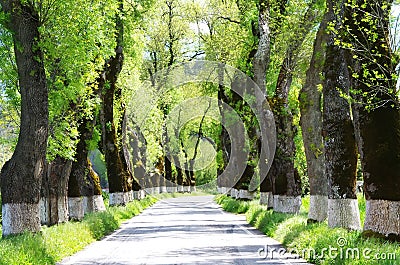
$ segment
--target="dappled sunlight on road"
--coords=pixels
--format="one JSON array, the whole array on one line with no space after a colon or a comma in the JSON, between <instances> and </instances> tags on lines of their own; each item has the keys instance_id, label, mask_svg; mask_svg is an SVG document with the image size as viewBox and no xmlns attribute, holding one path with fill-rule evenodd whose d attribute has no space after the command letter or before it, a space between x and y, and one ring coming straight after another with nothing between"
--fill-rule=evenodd
<instances>
[{"instance_id":1,"label":"dappled sunlight on road","mask_svg":"<svg viewBox=\"0 0 400 265\"><path fill-rule=\"evenodd\" d=\"M272 260L270 252L266 258L260 255L259 250L266 246L277 249L281 247L278 242L266 237L246 223L244 216L225 213L212 200L213 196L197 196L195 197L185 197L163 200L146 210L140 215L123 224L121 228L101 241L95 243L76 255L64 261L61 265L73 264L77 265L96 264L152 264L156 265L175 264L305 264L305 262L292 256L281 256L275 252Z\"/></svg>"}]
</instances>

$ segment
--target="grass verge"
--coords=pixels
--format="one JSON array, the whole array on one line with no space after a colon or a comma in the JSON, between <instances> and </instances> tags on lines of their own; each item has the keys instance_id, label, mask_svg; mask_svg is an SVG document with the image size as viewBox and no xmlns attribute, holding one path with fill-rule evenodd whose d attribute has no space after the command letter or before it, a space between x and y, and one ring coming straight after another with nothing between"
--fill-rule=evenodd
<instances>
[{"instance_id":1,"label":"grass verge","mask_svg":"<svg viewBox=\"0 0 400 265\"><path fill-rule=\"evenodd\" d=\"M158 200L150 195L141 201L134 201L122 207L108 207L106 211L86 215L83 221L79 222L70 222L51 227L47 227L43 228L41 233L37 234L27 233L17 236L0 239L0 264L3 265L41 265L54 264L62 259L79 251L89 244L104 237L118 228L122 222L138 214L146 208L155 203Z\"/></svg>"},{"instance_id":2,"label":"grass verge","mask_svg":"<svg viewBox=\"0 0 400 265\"><path fill-rule=\"evenodd\" d=\"M224 210L233 213L244 213L248 222L268 236L280 241L291 253L298 254L310 262L323 265L332 264L339 265L346 264L353 265L378 264L391 265L400 264L400 244L396 243L390 243L380 239L362 237L360 231L350 231L338 228L333 229L328 227L326 222L318 224L311 224L307 225L307 211L309 203L309 197L303 198L303 205L299 215L276 213L271 210L267 210L265 206L259 205L258 201L237 201L225 195L218 195L215 199L217 203L221 205ZM362 222L365 216L365 200L360 197L359 204Z\"/></svg>"}]
</instances>

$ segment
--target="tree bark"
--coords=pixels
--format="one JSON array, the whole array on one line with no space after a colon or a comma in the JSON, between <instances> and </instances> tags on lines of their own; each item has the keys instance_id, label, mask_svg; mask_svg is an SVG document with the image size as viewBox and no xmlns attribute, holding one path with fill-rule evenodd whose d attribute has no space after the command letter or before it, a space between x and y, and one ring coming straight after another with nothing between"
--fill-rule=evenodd
<instances>
[{"instance_id":1,"label":"tree bark","mask_svg":"<svg viewBox=\"0 0 400 265\"><path fill-rule=\"evenodd\" d=\"M173 155L173 158L175 166L177 173L176 181L177 189L176 191L178 191L179 187L181 187L183 186L184 178L184 174L182 166L178 156L177 155Z\"/></svg>"},{"instance_id":2,"label":"tree bark","mask_svg":"<svg viewBox=\"0 0 400 265\"><path fill-rule=\"evenodd\" d=\"M244 122L246 128L242 128L247 131L248 140L247 144L239 142L238 144L232 144L235 155L235 157L230 157L235 160L235 164L239 170L244 169L241 173L237 169L235 173L238 179L234 187L235 189L237 199L248 200L252 200L254 196L254 191L251 186L251 181L254 176L258 153L258 143L257 126L258 122L248 103L238 103L248 96L254 95L255 94L249 84L247 84L247 80L235 80L235 87L239 87L243 88L243 95L237 95L232 89L230 93L234 94L231 104L236 107L236 111L240 114L240 117ZM237 132L241 131L242 129L238 122L235 123L230 130ZM244 131L242 135L245 135Z\"/></svg>"},{"instance_id":3,"label":"tree bark","mask_svg":"<svg viewBox=\"0 0 400 265\"><path fill-rule=\"evenodd\" d=\"M328 40L327 25L328 13L325 13L324 17L321 23L314 42L313 54L310 62L310 66L306 75L306 81L299 94L300 110L301 114L300 121L307 163L307 169L310 187L310 205L308 219L311 222L322 222L327 219L328 195L328 180L324 171L324 152L322 134L322 112L321 108L322 102L322 74L324 65L325 57L326 44Z\"/></svg>"},{"instance_id":4,"label":"tree bark","mask_svg":"<svg viewBox=\"0 0 400 265\"><path fill-rule=\"evenodd\" d=\"M163 137L164 157L164 175L161 188L161 191L164 192L164 187L171 187L172 185L173 180L172 171L172 164L171 160L170 151L168 147L169 145L169 138L167 126L166 121L168 114L166 110L168 106L164 106L163 111L164 109L164 116L163 114L164 119L163 126Z\"/></svg>"},{"instance_id":5,"label":"tree bark","mask_svg":"<svg viewBox=\"0 0 400 265\"><path fill-rule=\"evenodd\" d=\"M231 110L223 109L223 117L229 117L229 121L224 124L226 128L227 134L226 142L224 143L229 159L225 172L229 184L228 188L232 188L231 192L231 196L235 198L239 198L239 190L246 189L249 185L250 179L245 179L243 174L247 164L247 151L244 139L240 139L234 136L233 131L237 135L242 138L246 135L243 122L239 116L232 116ZM243 115L243 109L240 107L243 103L243 97L231 89L229 90L225 96L227 100L227 104L233 109ZM231 87L235 87L244 88L245 85L240 77L234 75ZM239 171L243 168L243 172Z\"/></svg>"},{"instance_id":6,"label":"tree bark","mask_svg":"<svg viewBox=\"0 0 400 265\"><path fill-rule=\"evenodd\" d=\"M194 152L192 158L187 161L189 166L188 171L189 176L188 177L189 181L190 191L195 191L196 179L194 166L198 154L198 150L200 142L204 135L203 134L203 124L206 116L211 106L211 101L209 101L209 104L204 113L201 120L198 128L196 144L195 145Z\"/></svg>"},{"instance_id":7,"label":"tree bark","mask_svg":"<svg viewBox=\"0 0 400 265\"><path fill-rule=\"evenodd\" d=\"M169 156L165 156L164 159L165 163L164 168L165 171L164 182L162 185L161 190L162 194L164 192L167 192L168 187L171 187L173 184L172 166L171 159ZM166 188L164 191L164 187Z\"/></svg>"},{"instance_id":8,"label":"tree bark","mask_svg":"<svg viewBox=\"0 0 400 265\"><path fill-rule=\"evenodd\" d=\"M228 132L225 126L225 116L223 104L229 102L225 95L223 83L224 83L224 72L225 70L221 63L221 65L218 70L218 77L219 81L217 98L218 96L218 105L221 118L221 134L218 143L218 152L220 152L220 158L217 163L218 163L217 174L217 180L218 188L220 189L220 193L225 194L229 194L229 191L232 187L229 180L230 174L226 171L229 159L230 151L230 146L231 146Z\"/></svg>"},{"instance_id":9,"label":"tree bark","mask_svg":"<svg viewBox=\"0 0 400 265\"><path fill-rule=\"evenodd\" d=\"M137 183L132 173L133 171L129 163L129 158L130 156L126 144L126 136L127 124L126 109L125 104L121 98L122 90L121 88L117 88L116 94L115 98L121 102L120 110L122 114L119 120L119 124L118 129L116 133L118 141L117 144L119 151L119 156L121 160L122 167L126 177L125 184L125 190L128 192L132 192L134 185L137 189Z\"/></svg>"},{"instance_id":10,"label":"tree bark","mask_svg":"<svg viewBox=\"0 0 400 265\"><path fill-rule=\"evenodd\" d=\"M178 185L178 192L185 192L187 191L187 187L190 186L190 175L189 164L189 160L188 155L183 142L184 141L180 140L181 145L181 149L184 154L185 159L183 167L184 171L183 169L184 174L182 176L182 186Z\"/></svg>"},{"instance_id":11,"label":"tree bark","mask_svg":"<svg viewBox=\"0 0 400 265\"><path fill-rule=\"evenodd\" d=\"M103 131L104 143L103 149L105 154L105 158L107 167L107 174L109 183L110 199L110 205L123 205L127 203L124 197L124 193L128 191L126 186L127 178L124 174L124 170L120 155L120 151L119 150L115 124L114 119L114 95L116 83L117 82L116 77L118 76L120 69L118 68L122 66L122 47L119 53L117 47L116 52L116 57L111 59L109 63L110 71L105 79L110 81L110 87L104 89L103 100L105 131Z\"/></svg>"},{"instance_id":12,"label":"tree bark","mask_svg":"<svg viewBox=\"0 0 400 265\"><path fill-rule=\"evenodd\" d=\"M68 187L69 217L74 220L81 220L85 213L105 210L104 203L101 196L102 196L99 176L95 173L88 158L89 151L87 145L87 141L91 140L92 138L94 127L94 121L89 119L84 118L79 125L78 130L80 136L76 150L75 159L72 164L71 174L69 178Z\"/></svg>"},{"instance_id":13,"label":"tree bark","mask_svg":"<svg viewBox=\"0 0 400 265\"><path fill-rule=\"evenodd\" d=\"M43 55L39 45L40 39L39 27L41 26L39 16L34 7L27 3L23 4L19 1L3 0L0 3L5 12L11 14L7 25L13 33L14 49L17 67L21 97L21 118L18 142L12 157L2 168L1 173L2 219L3 236L22 233L26 231L36 232L40 231L39 201L41 185L41 179L46 163L46 150L48 135L48 92L43 61Z\"/></svg>"},{"instance_id":14,"label":"tree bark","mask_svg":"<svg viewBox=\"0 0 400 265\"><path fill-rule=\"evenodd\" d=\"M298 60L297 54L307 35L317 22L318 13L315 8L317 1L314 0L309 3L308 8L303 17L300 25L289 41L289 45L286 52L286 56L281 66L277 81L275 94L271 103L275 119L277 134L277 146L275 156L269 175L272 180L272 184L274 197L274 210L278 212L283 212L296 213L300 210L301 202L301 183L299 175L297 171L294 167L295 147L294 141L295 131L293 124L293 116L288 105L288 98L293 76L293 72Z\"/></svg>"},{"instance_id":15,"label":"tree bark","mask_svg":"<svg viewBox=\"0 0 400 265\"><path fill-rule=\"evenodd\" d=\"M225 172L229 159L229 148L228 144L229 140L229 136L227 130L223 127L225 126L221 126L221 133L220 138L218 144L218 150L220 153L220 160L218 161L217 176L218 174L217 180L218 186L220 190L220 193L225 194L228 192L231 187L230 184L229 179L229 175ZM224 117L222 115L222 111L221 114L221 122L223 125L224 121Z\"/></svg>"},{"instance_id":16,"label":"tree bark","mask_svg":"<svg viewBox=\"0 0 400 265\"><path fill-rule=\"evenodd\" d=\"M253 64L253 68L254 80L258 86L262 91L266 93L266 76L270 60L270 48L271 42L269 20L270 14L270 0L259 0L258 13L259 41L257 51L254 57ZM269 207L273 207L272 202L272 192L272 187L271 178L266 175L264 175L260 167L260 204L267 205L269 201L270 203Z\"/></svg>"},{"instance_id":17,"label":"tree bark","mask_svg":"<svg viewBox=\"0 0 400 265\"><path fill-rule=\"evenodd\" d=\"M160 193L160 190L161 178L163 178L164 170L164 159L163 161L164 156L160 157L159 157L157 162L155 166L155 171L152 176L152 179L153 189L152 193L156 194Z\"/></svg>"},{"instance_id":18,"label":"tree bark","mask_svg":"<svg viewBox=\"0 0 400 265\"><path fill-rule=\"evenodd\" d=\"M140 190L140 187L138 179L136 175L134 175L134 169L130 163L131 157L127 146L128 142L127 137L127 119L125 102L121 101L122 117L120 120L120 124L118 134L121 136L119 142L119 153L123 167L123 171L126 177L126 189L128 193L128 201L134 201L134 194ZM119 87L118 97L121 98L122 91Z\"/></svg>"},{"instance_id":19,"label":"tree bark","mask_svg":"<svg viewBox=\"0 0 400 265\"><path fill-rule=\"evenodd\" d=\"M120 93L118 90L117 83L118 77L122 69L124 60L123 47L124 27L122 17L124 12L123 1L119 1L119 14L116 15L116 39L117 45L115 49L115 55L108 60L105 65L104 68L103 82L98 85L102 92L103 98L102 104L103 108L104 116L103 134L104 140L103 146L107 168L107 174L109 182L110 201L109 202L110 206L125 205L128 201L128 193L129 189L128 180L132 178L132 177L126 169L125 166L125 157L121 157L122 152L120 151L122 147L119 144L114 118L114 99L117 92Z\"/></svg>"},{"instance_id":20,"label":"tree bark","mask_svg":"<svg viewBox=\"0 0 400 265\"><path fill-rule=\"evenodd\" d=\"M318 14L315 11L316 0L310 2L307 10L303 17L301 24L293 35L286 52L286 56L282 64L278 77L275 94L271 102L276 124L277 136L277 145L275 157L268 175L272 180L272 184L274 199L274 211L281 212L296 213L300 210L301 200L301 183L299 175L297 171L294 167L295 147L294 141L295 131L293 125L293 116L288 105L288 98L293 76L293 71L297 63L297 53L310 30L316 23L316 18Z\"/></svg>"},{"instance_id":21,"label":"tree bark","mask_svg":"<svg viewBox=\"0 0 400 265\"><path fill-rule=\"evenodd\" d=\"M270 60L270 46L271 42L270 37L269 18L270 14L270 5L269 0L259 0L259 11L258 20L259 34L260 32L259 39L258 48L253 61L253 66L254 80L259 87L262 91L266 91L266 75Z\"/></svg>"},{"instance_id":22,"label":"tree bark","mask_svg":"<svg viewBox=\"0 0 400 265\"><path fill-rule=\"evenodd\" d=\"M129 143L130 150L132 155L131 158L133 175L137 181L137 186L138 184L137 191L134 187L134 199L142 199L142 195L143 195L141 191L145 189L146 185L145 183L146 171L145 165L146 163L145 158L145 154L142 154L140 146L140 139L139 134L141 133L138 127L135 131L128 127L127 130L128 134L127 136Z\"/></svg>"},{"instance_id":23,"label":"tree bark","mask_svg":"<svg viewBox=\"0 0 400 265\"><path fill-rule=\"evenodd\" d=\"M351 65L353 79L352 84L357 93L356 98L359 103L354 109L356 126L359 130L359 142L364 180L364 191L366 199L366 213L364 225L364 234L368 236L382 236L392 240L400 241L400 225L399 221L400 203L400 106L396 89L396 81L393 77L396 73L396 65L391 48L389 19L392 1L383 0L372 2L360 0L355 2L359 6L354 9L348 6L345 13L346 18L344 25L350 29L351 33L344 36L345 41L349 41L355 49L348 52L348 60ZM369 16L369 20L361 19ZM363 32L369 31L368 36Z\"/></svg>"},{"instance_id":24,"label":"tree bark","mask_svg":"<svg viewBox=\"0 0 400 265\"><path fill-rule=\"evenodd\" d=\"M47 165L47 170L43 174L41 198L40 200L41 220L41 224L49 226L68 221L69 214L68 213L68 182L72 166L72 161L62 158L57 156L52 162Z\"/></svg>"},{"instance_id":25,"label":"tree bark","mask_svg":"<svg viewBox=\"0 0 400 265\"><path fill-rule=\"evenodd\" d=\"M326 58L324 67L325 79L323 90L324 101L323 114L323 131L325 154L325 169L329 184L328 217L328 225L331 227L342 227L355 230L360 229L360 219L356 194L356 172L357 156L354 129L351 118L349 102L343 96L349 93L350 79L348 68L345 58L344 50L335 44L336 36L332 30L327 45ZM328 3L329 21L336 23L337 28L343 12L340 8L341 3L337 3L330 0Z\"/></svg>"}]
</instances>

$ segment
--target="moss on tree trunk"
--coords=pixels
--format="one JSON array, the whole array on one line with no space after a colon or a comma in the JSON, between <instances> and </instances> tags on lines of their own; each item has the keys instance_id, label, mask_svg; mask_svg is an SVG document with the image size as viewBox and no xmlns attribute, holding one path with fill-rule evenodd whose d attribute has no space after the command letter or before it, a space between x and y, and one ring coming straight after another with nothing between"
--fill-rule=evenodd
<instances>
[{"instance_id":1,"label":"moss on tree trunk","mask_svg":"<svg viewBox=\"0 0 400 265\"><path fill-rule=\"evenodd\" d=\"M339 226L352 229L360 229L358 206L356 202L356 176L357 154L354 129L351 118L349 101L344 96L349 94L350 84L350 78L344 50L336 44L336 36L332 30L327 45L326 58L324 67L325 79L323 90L324 99L323 116L323 131L325 154L325 171L327 175L329 186L329 196L328 225L332 227ZM341 27L339 23L341 12L338 12L339 4L333 1L328 1L329 22L336 22L336 27Z\"/></svg>"},{"instance_id":2,"label":"moss on tree trunk","mask_svg":"<svg viewBox=\"0 0 400 265\"><path fill-rule=\"evenodd\" d=\"M307 164L307 170L310 188L310 207L308 217L310 222L321 222L327 219L328 199L328 181L324 169L324 150L322 134L322 92L321 87L323 82L322 75L325 59L326 42L328 41L327 26L328 13L326 12L320 25L314 42L313 53L310 63L309 69L307 70L305 83L300 92L299 97L301 117L300 120Z\"/></svg>"},{"instance_id":3,"label":"moss on tree trunk","mask_svg":"<svg viewBox=\"0 0 400 265\"><path fill-rule=\"evenodd\" d=\"M14 47L21 98L21 113L20 130L17 144L12 157L3 167L1 171L1 193L3 208L2 212L3 226L3 236L21 233L25 231L37 232L40 230L39 203L42 176L46 161L46 150L48 134L48 92L42 52L39 45L40 39L39 29L41 25L39 16L34 7L26 2L16 1L4 1L0 1L3 11L10 15L6 25L13 33Z\"/></svg>"},{"instance_id":4,"label":"moss on tree trunk","mask_svg":"<svg viewBox=\"0 0 400 265\"><path fill-rule=\"evenodd\" d=\"M357 103L354 108L355 125L359 133L359 145L364 181L364 193L367 201L366 214L364 226L365 234L370 236L379 235L394 240L400 241L399 209L400 194L400 106L396 86L396 64L389 37L390 27L390 13L392 2L386 0L373 2L362 0L357 0L358 7L354 9L352 5L346 6L344 25L351 30L351 34L343 30L343 40L353 45L355 49L347 53L347 59L351 67L351 75L358 78L352 78L352 85L356 92ZM369 19L361 19L365 17ZM367 30L368 34L364 34Z\"/></svg>"}]
</instances>

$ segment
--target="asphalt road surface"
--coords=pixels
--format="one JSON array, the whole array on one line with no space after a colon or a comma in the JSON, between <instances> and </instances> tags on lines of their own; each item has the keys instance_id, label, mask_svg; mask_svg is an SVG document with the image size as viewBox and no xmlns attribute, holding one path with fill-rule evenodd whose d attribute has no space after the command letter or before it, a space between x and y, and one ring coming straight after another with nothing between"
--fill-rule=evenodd
<instances>
[{"instance_id":1,"label":"asphalt road surface","mask_svg":"<svg viewBox=\"0 0 400 265\"><path fill-rule=\"evenodd\" d=\"M141 214L124 223L120 229L103 239L90 245L82 251L57 264L66 265L112 264L116 265L143 264L165 265L170 264L199 264L206 265L238 264L242 265L249 264L307 264L304 260L285 254L278 242L263 235L257 230L247 224L244 216L227 213L223 212L217 204L213 202L213 196L190 196L163 200L158 202L153 206L147 209Z\"/></svg>"}]
</instances>

